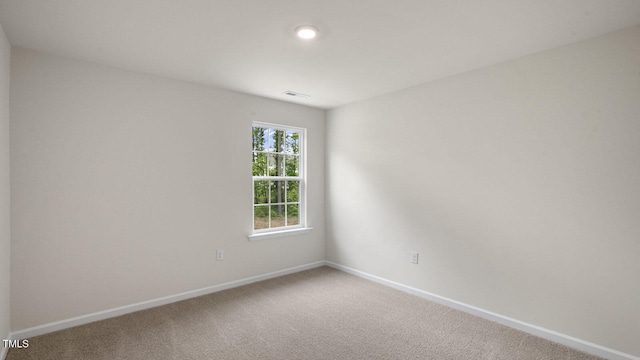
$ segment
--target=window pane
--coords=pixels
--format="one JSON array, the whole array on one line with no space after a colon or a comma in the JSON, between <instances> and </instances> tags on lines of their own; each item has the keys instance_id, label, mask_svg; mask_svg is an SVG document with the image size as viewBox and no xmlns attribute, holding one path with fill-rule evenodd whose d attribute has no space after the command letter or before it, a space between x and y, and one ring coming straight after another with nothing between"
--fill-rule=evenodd
<instances>
[{"instance_id":1,"label":"window pane","mask_svg":"<svg viewBox=\"0 0 640 360\"><path fill-rule=\"evenodd\" d=\"M297 132L287 131L285 135L285 152L289 154L299 154L299 133Z\"/></svg>"},{"instance_id":2,"label":"window pane","mask_svg":"<svg viewBox=\"0 0 640 360\"><path fill-rule=\"evenodd\" d=\"M285 226L285 205L272 205L270 206L271 212L271 226L272 228L277 227L281 227Z\"/></svg>"},{"instance_id":3,"label":"window pane","mask_svg":"<svg viewBox=\"0 0 640 360\"><path fill-rule=\"evenodd\" d=\"M254 229L258 230L259 229L265 229L269 228L269 206L254 206Z\"/></svg>"},{"instance_id":4,"label":"window pane","mask_svg":"<svg viewBox=\"0 0 640 360\"><path fill-rule=\"evenodd\" d=\"M300 182L298 181L287 181L286 188L286 201L290 203L291 202L298 202L299 200L299 186Z\"/></svg>"},{"instance_id":5,"label":"window pane","mask_svg":"<svg viewBox=\"0 0 640 360\"><path fill-rule=\"evenodd\" d=\"M277 171L277 176L285 176L285 165L286 167L285 159L285 155L277 155L276 161Z\"/></svg>"},{"instance_id":6,"label":"window pane","mask_svg":"<svg viewBox=\"0 0 640 360\"><path fill-rule=\"evenodd\" d=\"M267 129L259 127L253 127L252 129L253 151L265 151L267 146L267 136L266 138L267 133Z\"/></svg>"},{"instance_id":7,"label":"window pane","mask_svg":"<svg viewBox=\"0 0 640 360\"><path fill-rule=\"evenodd\" d=\"M276 155L272 154L266 154L267 158L267 175L270 176L275 176L273 175L277 172L275 171L276 165Z\"/></svg>"},{"instance_id":8,"label":"window pane","mask_svg":"<svg viewBox=\"0 0 640 360\"><path fill-rule=\"evenodd\" d=\"M287 155L285 159L285 170L286 176L299 176L299 156L293 155Z\"/></svg>"},{"instance_id":9,"label":"window pane","mask_svg":"<svg viewBox=\"0 0 640 360\"><path fill-rule=\"evenodd\" d=\"M299 214L298 216L299 205L295 204L291 204L293 205L286 205L287 211L287 226L299 225Z\"/></svg>"},{"instance_id":10,"label":"window pane","mask_svg":"<svg viewBox=\"0 0 640 360\"><path fill-rule=\"evenodd\" d=\"M283 153L285 148L285 131L279 130L275 130L274 133L274 147L275 151L279 153Z\"/></svg>"},{"instance_id":11,"label":"window pane","mask_svg":"<svg viewBox=\"0 0 640 360\"><path fill-rule=\"evenodd\" d=\"M268 204L269 181L254 181L254 204Z\"/></svg>"},{"instance_id":12,"label":"window pane","mask_svg":"<svg viewBox=\"0 0 640 360\"><path fill-rule=\"evenodd\" d=\"M277 154L268 154L269 159L268 160L268 176L285 176L285 156Z\"/></svg>"},{"instance_id":13,"label":"window pane","mask_svg":"<svg viewBox=\"0 0 640 360\"><path fill-rule=\"evenodd\" d=\"M253 176L263 176L267 175L267 154L265 153L259 153L253 152L252 157L252 168Z\"/></svg>"},{"instance_id":14,"label":"window pane","mask_svg":"<svg viewBox=\"0 0 640 360\"><path fill-rule=\"evenodd\" d=\"M271 181L270 184L270 189L271 193L270 198L270 203L284 203L285 201L285 181Z\"/></svg>"},{"instance_id":15,"label":"window pane","mask_svg":"<svg viewBox=\"0 0 640 360\"><path fill-rule=\"evenodd\" d=\"M267 151L272 152L274 152L275 141L274 140L275 130L271 129L266 129L265 133L266 141L266 147Z\"/></svg>"},{"instance_id":16,"label":"window pane","mask_svg":"<svg viewBox=\"0 0 640 360\"><path fill-rule=\"evenodd\" d=\"M275 152L280 153L284 152L285 144L285 131L272 129L267 129L268 145L268 152Z\"/></svg>"}]
</instances>

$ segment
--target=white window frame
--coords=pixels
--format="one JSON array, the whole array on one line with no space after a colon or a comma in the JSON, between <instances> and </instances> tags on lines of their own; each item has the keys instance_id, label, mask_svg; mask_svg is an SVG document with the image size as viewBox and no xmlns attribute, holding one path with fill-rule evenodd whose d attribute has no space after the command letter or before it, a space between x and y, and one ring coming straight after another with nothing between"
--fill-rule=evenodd
<instances>
[{"instance_id":1,"label":"white window frame","mask_svg":"<svg viewBox=\"0 0 640 360\"><path fill-rule=\"evenodd\" d=\"M313 230L307 226L307 197L306 154L307 150L306 148L307 136L305 128L264 122L252 122L252 128L257 127L283 131L291 131L299 133L299 153L298 176L252 176L252 194L251 198L252 214L252 232L248 237L250 241L260 240L277 237L306 233ZM288 226L255 230L255 213L256 205L254 202L256 181L299 181L298 200L298 225Z\"/></svg>"}]
</instances>

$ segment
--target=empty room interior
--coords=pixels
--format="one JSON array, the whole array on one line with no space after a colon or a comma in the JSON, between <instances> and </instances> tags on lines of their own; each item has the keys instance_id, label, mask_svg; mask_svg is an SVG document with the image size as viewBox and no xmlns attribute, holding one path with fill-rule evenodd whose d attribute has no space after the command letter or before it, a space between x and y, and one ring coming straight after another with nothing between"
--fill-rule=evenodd
<instances>
[{"instance_id":1,"label":"empty room interior","mask_svg":"<svg viewBox=\"0 0 640 360\"><path fill-rule=\"evenodd\" d=\"M0 0L0 338L0 359L613 359L640 360L640 0L489 0L485 1L403 0L110 0L104 1Z\"/></svg>"}]
</instances>

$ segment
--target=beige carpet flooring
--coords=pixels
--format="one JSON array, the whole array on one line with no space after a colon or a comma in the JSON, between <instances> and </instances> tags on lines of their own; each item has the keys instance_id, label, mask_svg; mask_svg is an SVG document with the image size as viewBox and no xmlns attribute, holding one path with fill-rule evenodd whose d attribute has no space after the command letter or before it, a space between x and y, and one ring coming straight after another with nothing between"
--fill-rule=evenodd
<instances>
[{"instance_id":1,"label":"beige carpet flooring","mask_svg":"<svg viewBox=\"0 0 640 360\"><path fill-rule=\"evenodd\" d=\"M32 359L290 359L507 359L511 360L540 359L594 359L598 358L456 310L326 267L322 267L118 317L31 338L27 349L10 349L7 360Z\"/></svg>"}]
</instances>

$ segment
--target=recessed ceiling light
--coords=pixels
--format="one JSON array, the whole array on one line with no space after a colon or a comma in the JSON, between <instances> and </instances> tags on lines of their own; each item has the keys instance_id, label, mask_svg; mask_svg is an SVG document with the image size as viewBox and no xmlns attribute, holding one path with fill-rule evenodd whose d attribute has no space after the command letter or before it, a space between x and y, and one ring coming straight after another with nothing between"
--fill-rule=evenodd
<instances>
[{"instance_id":1,"label":"recessed ceiling light","mask_svg":"<svg viewBox=\"0 0 640 360\"><path fill-rule=\"evenodd\" d=\"M310 25L304 25L302 26L298 26L295 30L296 35L300 38L303 39L312 39L316 37L319 30L315 27Z\"/></svg>"}]
</instances>

